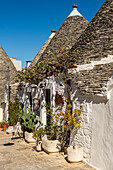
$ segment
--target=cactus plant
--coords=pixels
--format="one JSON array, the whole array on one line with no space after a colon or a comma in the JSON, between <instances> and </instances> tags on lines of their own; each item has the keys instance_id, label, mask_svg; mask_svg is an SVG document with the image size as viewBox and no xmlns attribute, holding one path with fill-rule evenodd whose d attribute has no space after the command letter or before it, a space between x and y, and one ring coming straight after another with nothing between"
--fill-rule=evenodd
<instances>
[{"instance_id":1,"label":"cactus plant","mask_svg":"<svg viewBox=\"0 0 113 170\"><path fill-rule=\"evenodd\" d=\"M37 122L36 117L36 113L33 113L31 107L28 111L28 113L25 108L23 108L23 112L20 114L19 115L20 124L24 126L26 131L29 132L33 132L34 128L35 130L35 125Z\"/></svg>"}]
</instances>

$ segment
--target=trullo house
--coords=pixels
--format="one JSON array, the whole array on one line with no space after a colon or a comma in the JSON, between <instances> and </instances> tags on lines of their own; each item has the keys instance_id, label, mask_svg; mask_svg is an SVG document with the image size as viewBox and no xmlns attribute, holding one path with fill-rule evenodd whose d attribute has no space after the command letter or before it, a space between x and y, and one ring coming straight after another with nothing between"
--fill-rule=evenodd
<instances>
[{"instance_id":1,"label":"trullo house","mask_svg":"<svg viewBox=\"0 0 113 170\"><path fill-rule=\"evenodd\" d=\"M74 50L77 49L79 50L79 57L78 64L77 68L71 69L69 71L72 82L73 90L72 98L73 104L77 105L84 104L84 111L82 115L82 122L81 127L78 133L75 138L76 144L83 146L84 150L84 160L88 162L92 165L97 169L106 170L112 170L113 168L113 125L113 0L106 0L101 8L92 20L86 29L83 33L79 38L70 51L70 53L77 55Z\"/></svg>"},{"instance_id":2,"label":"trullo house","mask_svg":"<svg viewBox=\"0 0 113 170\"><path fill-rule=\"evenodd\" d=\"M13 63L2 47L0 45L0 122L3 121L7 121L9 117L8 112L8 108L9 102L13 102L15 97L17 93L18 88L18 84L15 83L15 78L17 70ZM18 66L18 61L16 65ZM16 63L16 60L15 61ZM19 64L20 66L20 63Z\"/></svg>"},{"instance_id":3,"label":"trullo house","mask_svg":"<svg viewBox=\"0 0 113 170\"><path fill-rule=\"evenodd\" d=\"M88 21L78 12L77 8L78 6L77 5L73 5L73 10L70 14L56 33L56 35L52 30L52 34L43 46L34 59L29 67L35 65L41 61L45 59L50 59L54 60L54 59L58 54L58 52L59 50L65 48L63 49L68 50L72 48L72 47L83 32L87 27L88 25ZM46 110L45 103L49 103L53 106L55 106L55 96L58 91L61 96L65 95L64 94L64 82L61 80L55 81L54 76L50 76L52 77L48 77L41 82L40 82L36 85L35 83L35 85L27 83L20 84L20 88L19 92L20 96L20 100L23 102L24 106L26 109L30 107L30 105L33 109L35 103L38 103L40 110L37 114L38 114L39 118L43 124L44 125L46 125L48 122L49 121L46 114ZM65 109L65 105L61 108ZM24 89L23 87L24 85Z\"/></svg>"}]
</instances>

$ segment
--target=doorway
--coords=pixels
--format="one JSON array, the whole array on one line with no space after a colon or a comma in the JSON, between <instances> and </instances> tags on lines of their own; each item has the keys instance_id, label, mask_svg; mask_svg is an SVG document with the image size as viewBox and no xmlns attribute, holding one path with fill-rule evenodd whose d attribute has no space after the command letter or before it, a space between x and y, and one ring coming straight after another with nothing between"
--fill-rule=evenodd
<instances>
[{"instance_id":1,"label":"doorway","mask_svg":"<svg viewBox=\"0 0 113 170\"><path fill-rule=\"evenodd\" d=\"M46 103L47 105L46 110L47 112L50 108L50 89L46 89ZM51 120L51 116L48 114L46 114L47 125L50 125Z\"/></svg>"}]
</instances>

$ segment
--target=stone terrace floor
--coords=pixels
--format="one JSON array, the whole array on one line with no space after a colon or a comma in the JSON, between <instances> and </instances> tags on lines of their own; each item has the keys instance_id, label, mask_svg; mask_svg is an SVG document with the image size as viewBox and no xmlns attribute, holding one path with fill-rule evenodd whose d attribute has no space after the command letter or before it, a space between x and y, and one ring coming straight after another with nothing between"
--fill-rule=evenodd
<instances>
[{"instance_id":1,"label":"stone terrace floor","mask_svg":"<svg viewBox=\"0 0 113 170\"><path fill-rule=\"evenodd\" d=\"M27 144L24 140L19 138L15 138L11 139L12 137L12 136L1 131L0 132L0 170L94 170L94 168L92 168L89 166L81 162L79 163L75 163L71 164L66 161L63 154L53 155L49 155L42 151L43 152L37 152L35 149L35 144Z\"/></svg>"}]
</instances>

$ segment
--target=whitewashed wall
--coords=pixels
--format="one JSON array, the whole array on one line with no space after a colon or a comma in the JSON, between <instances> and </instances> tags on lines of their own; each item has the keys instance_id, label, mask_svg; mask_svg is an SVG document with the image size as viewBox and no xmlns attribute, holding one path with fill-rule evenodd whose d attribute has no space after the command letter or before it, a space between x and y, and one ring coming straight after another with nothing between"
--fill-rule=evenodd
<instances>
[{"instance_id":1,"label":"whitewashed wall","mask_svg":"<svg viewBox=\"0 0 113 170\"><path fill-rule=\"evenodd\" d=\"M83 106L83 110L81 116L81 126L77 132L77 134L75 134L75 144L79 146L83 147L83 151L84 153L83 158L84 156L84 162L88 162L89 164L91 161L91 151L92 135L92 102L90 98L87 99L83 96L79 94L79 93L74 86L74 84L72 84L72 94L71 98L73 103L73 111L75 108L79 109L81 104Z\"/></svg>"},{"instance_id":2,"label":"whitewashed wall","mask_svg":"<svg viewBox=\"0 0 113 170\"><path fill-rule=\"evenodd\" d=\"M112 170L113 168L113 88L110 92L110 99L106 102L101 102L97 104L93 104L92 111L93 126L92 131L92 153L91 163L99 169L104 170Z\"/></svg>"},{"instance_id":3,"label":"whitewashed wall","mask_svg":"<svg viewBox=\"0 0 113 170\"><path fill-rule=\"evenodd\" d=\"M3 110L4 109L0 108L0 122L4 121L3 120Z\"/></svg>"},{"instance_id":4,"label":"whitewashed wall","mask_svg":"<svg viewBox=\"0 0 113 170\"><path fill-rule=\"evenodd\" d=\"M30 102L28 93L31 92L32 96L32 100L33 98L37 98L40 99L40 115L39 120L43 123L41 124L45 125L47 124L46 115L46 106L45 108L46 100L46 94L45 90L48 89L50 89L50 96L51 106L53 106L53 112L55 112L55 98L56 92L57 90L59 94L63 96L64 96L64 83L62 79L58 79L56 82L53 76L52 76L48 78L43 80L43 81L38 84L38 86L32 85L31 85L28 83L26 83L24 88L20 90L19 89L20 102L24 103L24 107L27 109L29 109L30 105ZM66 105L65 103L63 107L62 105L62 111L66 112L65 111ZM62 83L62 87L61 85Z\"/></svg>"},{"instance_id":5,"label":"whitewashed wall","mask_svg":"<svg viewBox=\"0 0 113 170\"><path fill-rule=\"evenodd\" d=\"M106 95L106 97L102 97L96 96L98 97L90 96L83 96L79 94L79 93L73 85L73 91L72 96L73 104L78 107L82 104L83 106L82 120L81 127L78 132L75 136L75 143L78 145L83 147L84 153L84 161L95 167L97 168L95 169L106 170L112 170L113 168L113 90L112 88L109 92L109 98L108 100Z\"/></svg>"}]
</instances>

